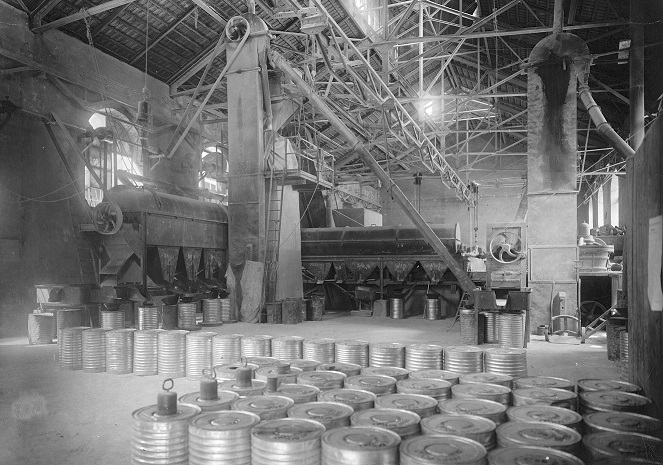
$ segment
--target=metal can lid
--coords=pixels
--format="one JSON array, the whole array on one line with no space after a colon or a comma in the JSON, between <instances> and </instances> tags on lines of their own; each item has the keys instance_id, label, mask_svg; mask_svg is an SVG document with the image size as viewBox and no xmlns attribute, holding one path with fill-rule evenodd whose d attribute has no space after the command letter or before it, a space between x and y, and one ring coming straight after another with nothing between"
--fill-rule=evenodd
<instances>
[{"instance_id":1,"label":"metal can lid","mask_svg":"<svg viewBox=\"0 0 663 465\"><path fill-rule=\"evenodd\" d=\"M506 412L506 406L500 403L494 401L483 399L451 399L438 402L438 407L441 413L462 414L478 415L480 416L500 414Z\"/></svg>"},{"instance_id":2,"label":"metal can lid","mask_svg":"<svg viewBox=\"0 0 663 465\"><path fill-rule=\"evenodd\" d=\"M605 457L621 457L633 459L647 459L663 457L663 440L647 435L639 433L627 432L614 433L610 432L599 432L590 434L583 436L583 444L587 450L594 451Z\"/></svg>"},{"instance_id":3,"label":"metal can lid","mask_svg":"<svg viewBox=\"0 0 663 465\"><path fill-rule=\"evenodd\" d=\"M507 415L510 421L521 422L544 422L560 424L565 426L578 425L584 418L578 413L569 409L561 407L544 405L523 405L511 407L507 409Z\"/></svg>"},{"instance_id":4,"label":"metal can lid","mask_svg":"<svg viewBox=\"0 0 663 465\"><path fill-rule=\"evenodd\" d=\"M452 384L458 384L459 380L460 374L456 372L445 370L429 369L424 370L419 370L411 372L409 376L410 378L423 379L421 378L430 379L438 379L447 381Z\"/></svg>"},{"instance_id":5,"label":"metal can lid","mask_svg":"<svg viewBox=\"0 0 663 465\"><path fill-rule=\"evenodd\" d=\"M424 463L467 464L484 464L487 453L486 448L477 441L459 436L451 435L425 435L423 436L415 436L404 441L400 448L402 456L422 461Z\"/></svg>"},{"instance_id":6,"label":"metal can lid","mask_svg":"<svg viewBox=\"0 0 663 465\"><path fill-rule=\"evenodd\" d=\"M387 387L395 385L397 381L396 379L388 376L378 375L356 375L346 378L344 382L346 386L355 387L362 389L370 390L372 388Z\"/></svg>"},{"instance_id":7,"label":"metal can lid","mask_svg":"<svg viewBox=\"0 0 663 465\"><path fill-rule=\"evenodd\" d=\"M419 424L421 420L418 414L407 410L391 409L367 409L353 413L350 419L353 426L373 426L382 427L387 429L404 428Z\"/></svg>"},{"instance_id":8,"label":"metal can lid","mask_svg":"<svg viewBox=\"0 0 663 465\"><path fill-rule=\"evenodd\" d=\"M509 386L513 381L513 377L506 375L494 373L470 373L466 374L461 374L459 378L460 384L479 383L497 384L500 385Z\"/></svg>"},{"instance_id":9,"label":"metal can lid","mask_svg":"<svg viewBox=\"0 0 663 465\"><path fill-rule=\"evenodd\" d=\"M652 433L661 430L663 426L661 421L652 417L640 414L628 412L604 411L590 413L584 416L584 421L588 426L608 432L627 432Z\"/></svg>"},{"instance_id":10,"label":"metal can lid","mask_svg":"<svg viewBox=\"0 0 663 465\"><path fill-rule=\"evenodd\" d=\"M297 359L289 361L291 368L295 367L303 370L304 371L312 371L320 365L320 362L313 360Z\"/></svg>"},{"instance_id":11,"label":"metal can lid","mask_svg":"<svg viewBox=\"0 0 663 465\"><path fill-rule=\"evenodd\" d=\"M256 375L264 376L266 377L270 375L277 375L280 377L289 377L296 376L303 371L299 368L293 367L289 367L290 371L287 373L279 373L276 366L264 366L256 370Z\"/></svg>"},{"instance_id":12,"label":"metal can lid","mask_svg":"<svg viewBox=\"0 0 663 465\"><path fill-rule=\"evenodd\" d=\"M401 380L397 382L397 389L425 390L447 390L452 387L451 383L447 381L437 379L427 378L408 378L410 379Z\"/></svg>"},{"instance_id":13,"label":"metal can lid","mask_svg":"<svg viewBox=\"0 0 663 465\"><path fill-rule=\"evenodd\" d=\"M577 395L573 392L567 390L555 388L543 388L536 387L532 388L513 389L512 393L514 397L532 399L553 402L576 399Z\"/></svg>"},{"instance_id":14,"label":"metal can lid","mask_svg":"<svg viewBox=\"0 0 663 465\"><path fill-rule=\"evenodd\" d=\"M183 403L177 403L177 413L170 415L157 415L157 405L146 406L136 410L132 413L132 417L136 420L143 422L160 423L165 423L188 420L201 412L201 408L194 405Z\"/></svg>"},{"instance_id":15,"label":"metal can lid","mask_svg":"<svg viewBox=\"0 0 663 465\"><path fill-rule=\"evenodd\" d=\"M524 377L515 379L514 382L515 387L519 389L532 387L543 388L553 388L569 390L573 390L575 386L572 381L563 378L547 377L534 376L532 377Z\"/></svg>"},{"instance_id":16,"label":"metal can lid","mask_svg":"<svg viewBox=\"0 0 663 465\"><path fill-rule=\"evenodd\" d=\"M240 397L236 392L221 390L217 390L218 395L218 399L210 400L203 400L199 398L201 392L195 392L184 395L179 398L179 402L197 405L202 407L207 406L226 405L231 406L229 405Z\"/></svg>"},{"instance_id":17,"label":"metal can lid","mask_svg":"<svg viewBox=\"0 0 663 465\"><path fill-rule=\"evenodd\" d=\"M604 408L610 410L619 410L623 409L644 407L652 403L651 399L634 393L612 390L614 391L589 391L580 393L581 402L586 405L592 407Z\"/></svg>"},{"instance_id":18,"label":"metal can lid","mask_svg":"<svg viewBox=\"0 0 663 465\"><path fill-rule=\"evenodd\" d=\"M256 365L260 368L265 367L273 366L279 363L279 359L272 357L251 357L247 359L248 363Z\"/></svg>"},{"instance_id":19,"label":"metal can lid","mask_svg":"<svg viewBox=\"0 0 663 465\"><path fill-rule=\"evenodd\" d=\"M333 389L320 393L318 397L318 401L333 402L337 402L349 405L355 405L370 402L375 402L377 398L376 394L368 391L356 389L338 388L340 389Z\"/></svg>"},{"instance_id":20,"label":"metal can lid","mask_svg":"<svg viewBox=\"0 0 663 465\"><path fill-rule=\"evenodd\" d=\"M245 411L240 411L226 410L228 411L211 412L198 415L190 420L189 424L194 427L199 429L213 431L222 431L250 429L260 422L260 417L254 413Z\"/></svg>"},{"instance_id":21,"label":"metal can lid","mask_svg":"<svg viewBox=\"0 0 663 465\"><path fill-rule=\"evenodd\" d=\"M316 421L299 418L283 418L263 421L251 430L251 435L263 441L278 442L285 442L289 443L309 441L321 437L325 430L324 426Z\"/></svg>"},{"instance_id":22,"label":"metal can lid","mask_svg":"<svg viewBox=\"0 0 663 465\"><path fill-rule=\"evenodd\" d=\"M387 429L373 426L353 426L351 427L341 427L333 429L324 433L322 437L322 441L323 447L328 446L335 449L366 452L379 451L397 448L401 441L401 439L399 435Z\"/></svg>"},{"instance_id":23,"label":"metal can lid","mask_svg":"<svg viewBox=\"0 0 663 465\"><path fill-rule=\"evenodd\" d=\"M253 396L235 401L232 406L233 411L234 410L256 412L261 412L288 409L294 405L293 399L283 396Z\"/></svg>"},{"instance_id":24,"label":"metal can lid","mask_svg":"<svg viewBox=\"0 0 663 465\"><path fill-rule=\"evenodd\" d=\"M438 414L422 419L421 424L423 430L429 431L433 434L450 434L463 436L467 434L473 434L492 433L496 428L496 424L491 420L480 416L470 415Z\"/></svg>"},{"instance_id":25,"label":"metal can lid","mask_svg":"<svg viewBox=\"0 0 663 465\"><path fill-rule=\"evenodd\" d=\"M593 391L620 391L638 394L643 390L640 387L634 384L619 380L591 379L583 379L577 381L578 392Z\"/></svg>"},{"instance_id":26,"label":"metal can lid","mask_svg":"<svg viewBox=\"0 0 663 465\"><path fill-rule=\"evenodd\" d=\"M318 387L309 385L301 384L281 384L277 389L277 393L291 398L295 398L306 397L316 395L316 396L320 393L320 389Z\"/></svg>"},{"instance_id":27,"label":"metal can lid","mask_svg":"<svg viewBox=\"0 0 663 465\"><path fill-rule=\"evenodd\" d=\"M454 396L460 395L465 396L476 396L487 395L491 396L498 395L505 395L511 393L511 389L505 386L493 384L458 384L451 387Z\"/></svg>"},{"instance_id":28,"label":"metal can lid","mask_svg":"<svg viewBox=\"0 0 663 465\"><path fill-rule=\"evenodd\" d=\"M518 465L541 464L568 465L584 465L584 462L570 453L550 448L533 446L512 446L505 448L497 448L488 453L488 460L491 465Z\"/></svg>"},{"instance_id":29,"label":"metal can lid","mask_svg":"<svg viewBox=\"0 0 663 465\"><path fill-rule=\"evenodd\" d=\"M403 368L395 367L366 367L361 370L361 375L374 375L389 376L398 379L404 379L408 377L409 371Z\"/></svg>"},{"instance_id":30,"label":"metal can lid","mask_svg":"<svg viewBox=\"0 0 663 465\"><path fill-rule=\"evenodd\" d=\"M343 373L335 371L314 371L312 372L304 372L299 375L297 379L297 384L322 383L337 381L343 381L347 376Z\"/></svg>"},{"instance_id":31,"label":"metal can lid","mask_svg":"<svg viewBox=\"0 0 663 465\"><path fill-rule=\"evenodd\" d=\"M321 364L316 367L316 371L335 371L343 373L350 373L354 372L359 373L361 370L361 366L357 364L349 363L338 362L334 363L327 363Z\"/></svg>"},{"instance_id":32,"label":"metal can lid","mask_svg":"<svg viewBox=\"0 0 663 465\"><path fill-rule=\"evenodd\" d=\"M510 444L539 446L544 447L565 447L577 445L582 440L582 436L576 431L568 427L554 423L540 422L506 422L497 427L496 433L502 446L502 440Z\"/></svg>"},{"instance_id":33,"label":"metal can lid","mask_svg":"<svg viewBox=\"0 0 663 465\"><path fill-rule=\"evenodd\" d=\"M375 404L376 408L387 409L401 409L408 410L415 409L420 410L422 409L433 408L437 406L437 400L429 396L418 394L397 393L383 396L375 400Z\"/></svg>"},{"instance_id":34,"label":"metal can lid","mask_svg":"<svg viewBox=\"0 0 663 465\"><path fill-rule=\"evenodd\" d=\"M344 418L348 418L354 413L354 409L350 406L346 404L338 402L310 402L293 405L287 412L288 417L303 418L324 422L336 420Z\"/></svg>"}]
</instances>

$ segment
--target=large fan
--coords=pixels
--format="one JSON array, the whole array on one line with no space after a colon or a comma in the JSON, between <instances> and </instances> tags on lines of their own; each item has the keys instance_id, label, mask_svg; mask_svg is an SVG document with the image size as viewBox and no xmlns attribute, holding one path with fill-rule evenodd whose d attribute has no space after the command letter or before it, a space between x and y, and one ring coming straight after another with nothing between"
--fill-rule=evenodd
<instances>
[{"instance_id":1,"label":"large fan","mask_svg":"<svg viewBox=\"0 0 663 465\"><path fill-rule=\"evenodd\" d=\"M490 241L489 248L492 258L499 263L508 264L521 259L524 255L521 237L514 233L509 231L504 231L495 235Z\"/></svg>"}]
</instances>

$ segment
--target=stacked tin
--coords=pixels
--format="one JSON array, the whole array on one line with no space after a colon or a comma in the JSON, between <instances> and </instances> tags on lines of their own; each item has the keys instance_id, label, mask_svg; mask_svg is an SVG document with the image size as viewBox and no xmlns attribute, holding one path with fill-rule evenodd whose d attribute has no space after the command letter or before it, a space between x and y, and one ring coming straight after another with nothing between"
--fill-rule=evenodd
<instances>
[{"instance_id":1,"label":"stacked tin","mask_svg":"<svg viewBox=\"0 0 663 465\"><path fill-rule=\"evenodd\" d=\"M643 413L652 402L649 398L629 392L619 391L587 391L579 393L579 412L584 415L592 412L601 411L620 411L638 413Z\"/></svg>"},{"instance_id":2,"label":"stacked tin","mask_svg":"<svg viewBox=\"0 0 663 465\"><path fill-rule=\"evenodd\" d=\"M503 404L494 401L482 399L456 399L458 398L438 402L438 409L440 413L459 415L475 415L487 418L499 425L507 421L507 407Z\"/></svg>"},{"instance_id":3,"label":"stacked tin","mask_svg":"<svg viewBox=\"0 0 663 465\"><path fill-rule=\"evenodd\" d=\"M446 381L436 379L416 378L410 378L408 379L397 381L397 392L405 394L415 394L426 395L438 400L445 400L451 398L451 392L452 384Z\"/></svg>"},{"instance_id":4,"label":"stacked tin","mask_svg":"<svg viewBox=\"0 0 663 465\"><path fill-rule=\"evenodd\" d=\"M51 344L53 341L53 326L55 323L53 320L53 315L49 313L32 313L28 315L28 328L29 344Z\"/></svg>"},{"instance_id":5,"label":"stacked tin","mask_svg":"<svg viewBox=\"0 0 663 465\"><path fill-rule=\"evenodd\" d=\"M536 377L521 377L514 380L514 388L518 389L534 387L545 388L551 388L562 389L575 392L575 384L569 380L563 378L545 377L538 376Z\"/></svg>"},{"instance_id":6,"label":"stacked tin","mask_svg":"<svg viewBox=\"0 0 663 465\"><path fill-rule=\"evenodd\" d=\"M470 373L466 374L459 375L459 384L495 384L507 387L511 390L513 383L513 378L510 376L500 374L486 373Z\"/></svg>"},{"instance_id":7,"label":"stacked tin","mask_svg":"<svg viewBox=\"0 0 663 465\"><path fill-rule=\"evenodd\" d=\"M618 433L608 432L600 432L596 433L587 434L582 438L582 442L589 458L597 463L603 459L612 459L619 463L641 462L645 464L652 463L661 463L660 461L663 456L663 440L655 437L639 433L629 432L622 432Z\"/></svg>"},{"instance_id":8,"label":"stacked tin","mask_svg":"<svg viewBox=\"0 0 663 465\"><path fill-rule=\"evenodd\" d=\"M448 435L424 435L413 437L404 441L400 448L400 465L430 465L450 463L473 465L484 465L486 462L486 448L479 443L473 440L458 436ZM452 462L448 461L450 453L453 454Z\"/></svg>"},{"instance_id":9,"label":"stacked tin","mask_svg":"<svg viewBox=\"0 0 663 465\"><path fill-rule=\"evenodd\" d=\"M345 404L351 407L355 412L361 410L370 409L374 407L377 396L373 393L368 391L344 388L329 389L331 390L321 391L318 395L318 400L322 402L332 402Z\"/></svg>"},{"instance_id":10,"label":"stacked tin","mask_svg":"<svg viewBox=\"0 0 663 465\"><path fill-rule=\"evenodd\" d=\"M231 309L230 300L228 299L220 299L221 303L221 321L225 323L229 323L233 321L231 313Z\"/></svg>"},{"instance_id":11,"label":"stacked tin","mask_svg":"<svg viewBox=\"0 0 663 465\"><path fill-rule=\"evenodd\" d=\"M60 370L82 370L83 366L83 351L82 332L90 327L77 326L75 327L67 327L59 330L58 344L59 362Z\"/></svg>"},{"instance_id":12,"label":"stacked tin","mask_svg":"<svg viewBox=\"0 0 663 465\"><path fill-rule=\"evenodd\" d=\"M573 455L566 452L545 447L531 446L511 446L507 448L498 448L491 451L488 455L488 461L489 465L537 464L576 465L585 465L585 462Z\"/></svg>"},{"instance_id":13,"label":"stacked tin","mask_svg":"<svg viewBox=\"0 0 663 465\"><path fill-rule=\"evenodd\" d=\"M275 396L251 396L236 400L231 407L232 410L245 411L253 413L259 416L261 420L271 420L281 418L286 418L288 410L294 405L294 401L289 397L273 395Z\"/></svg>"},{"instance_id":14,"label":"stacked tin","mask_svg":"<svg viewBox=\"0 0 663 465\"><path fill-rule=\"evenodd\" d=\"M216 334L212 339L212 360L213 366L222 365L232 363L240 360L241 356L241 341L243 336L239 334Z\"/></svg>"},{"instance_id":15,"label":"stacked tin","mask_svg":"<svg viewBox=\"0 0 663 465\"><path fill-rule=\"evenodd\" d=\"M516 378L527 376L527 354L526 349L518 348L490 348L485 351L484 356L484 366L485 372L489 373L507 375Z\"/></svg>"},{"instance_id":16,"label":"stacked tin","mask_svg":"<svg viewBox=\"0 0 663 465\"><path fill-rule=\"evenodd\" d=\"M158 329L159 325L158 311L158 307L154 306L148 306L144 307L138 307L138 330Z\"/></svg>"},{"instance_id":17,"label":"stacked tin","mask_svg":"<svg viewBox=\"0 0 663 465\"><path fill-rule=\"evenodd\" d=\"M497 318L498 330L498 338L500 347L507 348L522 348L524 340L523 323L523 313L507 313L503 312L498 314Z\"/></svg>"},{"instance_id":18,"label":"stacked tin","mask_svg":"<svg viewBox=\"0 0 663 465\"><path fill-rule=\"evenodd\" d=\"M660 420L644 415L628 412L606 411L602 412L593 412L588 414L583 417L585 433L608 432L618 433L621 432L635 432L654 436L658 436L663 428L663 424Z\"/></svg>"},{"instance_id":19,"label":"stacked tin","mask_svg":"<svg viewBox=\"0 0 663 465\"><path fill-rule=\"evenodd\" d=\"M552 423L542 422L525 423L521 422L508 422L498 426L496 431L497 437L497 442L500 447L525 446L529 446L546 447L567 452L574 455L578 455L581 450L582 435L576 431L568 427Z\"/></svg>"},{"instance_id":20,"label":"stacked tin","mask_svg":"<svg viewBox=\"0 0 663 465\"><path fill-rule=\"evenodd\" d=\"M438 379L446 381L453 385L459 383L459 378L460 374L452 371L432 369L433 370L422 370L414 371L409 373L409 378L420 379Z\"/></svg>"},{"instance_id":21,"label":"stacked tin","mask_svg":"<svg viewBox=\"0 0 663 465\"><path fill-rule=\"evenodd\" d=\"M189 465L206 465L212 463L220 465L251 465L251 429L260 422L260 417L250 412L238 411L221 411L217 412L203 413L193 418L189 423Z\"/></svg>"},{"instance_id":22,"label":"stacked tin","mask_svg":"<svg viewBox=\"0 0 663 465\"><path fill-rule=\"evenodd\" d=\"M561 407L545 405L524 405L511 407L507 409L507 416L510 422L545 422L554 423L571 428L580 433L583 433L583 418L578 412Z\"/></svg>"},{"instance_id":23,"label":"stacked tin","mask_svg":"<svg viewBox=\"0 0 663 465\"><path fill-rule=\"evenodd\" d=\"M389 298L389 305L390 315L392 319L404 319L404 299L400 298Z\"/></svg>"},{"instance_id":24,"label":"stacked tin","mask_svg":"<svg viewBox=\"0 0 663 465\"><path fill-rule=\"evenodd\" d=\"M397 379L388 376L359 374L361 375L351 376L344 380L344 387L346 388L362 390L372 392L378 396L390 394L396 392L396 387Z\"/></svg>"},{"instance_id":25,"label":"stacked tin","mask_svg":"<svg viewBox=\"0 0 663 465\"><path fill-rule=\"evenodd\" d=\"M293 400L295 404L311 402L318 400L318 396L321 392L318 387L300 384L282 384L277 387L276 391L272 392L266 391L264 395L269 396L275 395L287 397Z\"/></svg>"},{"instance_id":26,"label":"stacked tin","mask_svg":"<svg viewBox=\"0 0 663 465\"><path fill-rule=\"evenodd\" d=\"M106 328L90 328L82 331L82 369L86 372L102 372L106 371L105 364L105 333L111 330Z\"/></svg>"},{"instance_id":27,"label":"stacked tin","mask_svg":"<svg viewBox=\"0 0 663 465\"><path fill-rule=\"evenodd\" d=\"M427 320L439 320L441 317L441 310L440 303L439 299L435 298L427 298L426 300L425 315Z\"/></svg>"},{"instance_id":28,"label":"stacked tin","mask_svg":"<svg viewBox=\"0 0 663 465\"><path fill-rule=\"evenodd\" d=\"M417 414L407 410L399 409L369 409L356 412L351 416L351 426L372 426L384 428L394 432L400 436L402 440L420 434L420 424L421 418Z\"/></svg>"},{"instance_id":29,"label":"stacked tin","mask_svg":"<svg viewBox=\"0 0 663 465\"><path fill-rule=\"evenodd\" d=\"M344 403L317 401L315 402L303 403L292 406L287 413L288 418L299 418L303 419L314 420L320 423L325 427L326 431L345 426L350 426L350 418L354 411L352 407Z\"/></svg>"},{"instance_id":30,"label":"stacked tin","mask_svg":"<svg viewBox=\"0 0 663 465\"><path fill-rule=\"evenodd\" d=\"M212 367L212 338L217 334L213 332L190 332L185 336L186 344L186 378L192 380L197 380L201 378L203 370Z\"/></svg>"},{"instance_id":31,"label":"stacked tin","mask_svg":"<svg viewBox=\"0 0 663 465\"><path fill-rule=\"evenodd\" d=\"M117 329L124 329L125 312L121 310L114 311L104 310L100 310L100 325L102 328Z\"/></svg>"},{"instance_id":32,"label":"stacked tin","mask_svg":"<svg viewBox=\"0 0 663 465\"><path fill-rule=\"evenodd\" d=\"M299 359L289 361L291 367L298 368L305 372L315 371L321 363L317 361L313 360Z\"/></svg>"},{"instance_id":33,"label":"stacked tin","mask_svg":"<svg viewBox=\"0 0 663 465\"><path fill-rule=\"evenodd\" d=\"M483 314L485 319L484 334L484 342L488 344L495 344L499 342L498 328L497 323L497 318L498 312L490 311L486 311L481 313Z\"/></svg>"},{"instance_id":34,"label":"stacked tin","mask_svg":"<svg viewBox=\"0 0 663 465\"><path fill-rule=\"evenodd\" d=\"M178 327L184 329L192 329L196 327L196 314L197 306L196 302L190 303L181 302L177 304L178 318Z\"/></svg>"},{"instance_id":35,"label":"stacked tin","mask_svg":"<svg viewBox=\"0 0 663 465\"><path fill-rule=\"evenodd\" d=\"M451 387L453 399L480 399L489 400L500 403L506 406L511 405L511 389L505 386L489 384L458 384Z\"/></svg>"},{"instance_id":36,"label":"stacked tin","mask_svg":"<svg viewBox=\"0 0 663 465\"><path fill-rule=\"evenodd\" d=\"M303 384L315 386L319 388L322 391L333 389L343 388L344 381L347 376L343 373L334 371L315 371L313 372L305 372L300 374L297 378L297 384Z\"/></svg>"},{"instance_id":37,"label":"stacked tin","mask_svg":"<svg viewBox=\"0 0 663 465\"><path fill-rule=\"evenodd\" d=\"M215 298L217 299L203 299L202 304L203 322L211 325L218 324L222 322L221 310L222 306L221 299Z\"/></svg>"},{"instance_id":38,"label":"stacked tin","mask_svg":"<svg viewBox=\"0 0 663 465\"><path fill-rule=\"evenodd\" d=\"M398 367L403 368L405 365L405 345L398 343L371 343L369 346L369 367Z\"/></svg>"},{"instance_id":39,"label":"stacked tin","mask_svg":"<svg viewBox=\"0 0 663 465\"><path fill-rule=\"evenodd\" d=\"M334 371L342 373L348 376L355 376L360 374L362 369L360 365L352 363L335 362L333 363L325 363L321 364L316 367L316 371Z\"/></svg>"},{"instance_id":40,"label":"stacked tin","mask_svg":"<svg viewBox=\"0 0 663 465\"><path fill-rule=\"evenodd\" d=\"M251 439L252 465L269 465L290 463L317 465L321 464L321 437L325 431L324 426L315 421L298 418L281 418L262 422L251 430Z\"/></svg>"},{"instance_id":41,"label":"stacked tin","mask_svg":"<svg viewBox=\"0 0 663 465\"><path fill-rule=\"evenodd\" d=\"M278 363L277 365L258 368L255 373L255 378L259 380L266 381L270 378L275 378L277 381L277 385L286 384L295 384L297 379L298 375L302 373L302 370L283 363Z\"/></svg>"},{"instance_id":42,"label":"stacked tin","mask_svg":"<svg viewBox=\"0 0 663 465\"><path fill-rule=\"evenodd\" d=\"M488 450L493 449L496 445L496 437L495 435L496 425L493 421L483 417L471 415L462 415L441 414L427 417L421 421L421 430L424 435L449 435L460 436L477 441L481 444Z\"/></svg>"},{"instance_id":43,"label":"stacked tin","mask_svg":"<svg viewBox=\"0 0 663 465\"><path fill-rule=\"evenodd\" d=\"M158 334L164 330L152 329L135 331L134 336L134 353L133 368L134 374L141 376L156 375L158 372Z\"/></svg>"},{"instance_id":44,"label":"stacked tin","mask_svg":"<svg viewBox=\"0 0 663 465\"><path fill-rule=\"evenodd\" d=\"M375 465L399 465L398 447L401 441L399 435L383 428L370 426L340 427L326 432L322 435L322 465L344 465L348 464Z\"/></svg>"},{"instance_id":45,"label":"stacked tin","mask_svg":"<svg viewBox=\"0 0 663 465\"><path fill-rule=\"evenodd\" d=\"M303 359L314 360L323 363L333 363L335 360L335 343L334 339L323 338L319 339L311 339L303 341Z\"/></svg>"},{"instance_id":46,"label":"stacked tin","mask_svg":"<svg viewBox=\"0 0 663 465\"><path fill-rule=\"evenodd\" d=\"M522 388L512 390L513 406L532 405L547 405L560 407L575 411L577 408L577 396L574 392L562 389L550 388Z\"/></svg>"},{"instance_id":47,"label":"stacked tin","mask_svg":"<svg viewBox=\"0 0 663 465\"><path fill-rule=\"evenodd\" d=\"M361 369L361 374L367 375L371 375L388 376L393 378L397 380L407 379L409 376L409 371L403 368L386 366L384 367L366 367Z\"/></svg>"},{"instance_id":48,"label":"stacked tin","mask_svg":"<svg viewBox=\"0 0 663 465\"><path fill-rule=\"evenodd\" d=\"M170 330L158 333L158 375L175 378L186 376L186 336L189 332L185 330Z\"/></svg>"},{"instance_id":49,"label":"stacked tin","mask_svg":"<svg viewBox=\"0 0 663 465\"><path fill-rule=\"evenodd\" d=\"M361 367L365 367L369 366L369 342L358 340L344 340L342 341L337 341L335 345L335 362L351 363L359 365Z\"/></svg>"},{"instance_id":50,"label":"stacked tin","mask_svg":"<svg viewBox=\"0 0 663 465\"><path fill-rule=\"evenodd\" d=\"M460 374L469 373L483 372L483 350L475 346L449 346L444 349L444 369L450 371L455 372Z\"/></svg>"},{"instance_id":51,"label":"stacked tin","mask_svg":"<svg viewBox=\"0 0 663 465\"><path fill-rule=\"evenodd\" d=\"M253 336L244 336L241 340L241 355L246 358L253 357L271 357L271 344L272 336L266 335L257 335Z\"/></svg>"},{"instance_id":52,"label":"stacked tin","mask_svg":"<svg viewBox=\"0 0 663 465\"><path fill-rule=\"evenodd\" d=\"M136 329L116 329L105 332L106 344L105 350L106 356L106 372L116 374L123 374L132 373L133 369L134 333Z\"/></svg>"},{"instance_id":53,"label":"stacked tin","mask_svg":"<svg viewBox=\"0 0 663 465\"><path fill-rule=\"evenodd\" d=\"M303 351L303 338L296 336L283 336L279 337L272 338L271 344L272 356L280 360L287 361L298 359L302 359Z\"/></svg>"},{"instance_id":54,"label":"stacked tin","mask_svg":"<svg viewBox=\"0 0 663 465\"><path fill-rule=\"evenodd\" d=\"M435 344L411 344L406 347L405 358L405 368L410 371L430 369L443 369L443 347Z\"/></svg>"},{"instance_id":55,"label":"stacked tin","mask_svg":"<svg viewBox=\"0 0 663 465\"><path fill-rule=\"evenodd\" d=\"M436 414L438 401L430 396L417 394L396 393L380 397L375 402L375 409L397 409L406 410L417 414L421 418L425 418Z\"/></svg>"}]
</instances>

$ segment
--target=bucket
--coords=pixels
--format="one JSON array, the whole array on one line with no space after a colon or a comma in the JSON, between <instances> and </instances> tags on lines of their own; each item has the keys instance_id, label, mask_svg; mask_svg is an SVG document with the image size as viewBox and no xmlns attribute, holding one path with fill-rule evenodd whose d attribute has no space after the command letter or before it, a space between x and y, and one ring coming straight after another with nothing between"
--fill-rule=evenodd
<instances>
[{"instance_id":1,"label":"bucket","mask_svg":"<svg viewBox=\"0 0 663 465\"><path fill-rule=\"evenodd\" d=\"M390 314L392 319L404 319L404 299L400 298L390 298L389 301Z\"/></svg>"},{"instance_id":2,"label":"bucket","mask_svg":"<svg viewBox=\"0 0 663 465\"><path fill-rule=\"evenodd\" d=\"M307 315L307 320L312 321L321 321L324 313L325 301L325 296L313 295L310 300L310 314Z\"/></svg>"},{"instance_id":3,"label":"bucket","mask_svg":"<svg viewBox=\"0 0 663 465\"><path fill-rule=\"evenodd\" d=\"M441 318L440 313L440 303L439 299L435 298L427 298L426 301L425 314L427 320L438 320Z\"/></svg>"}]
</instances>

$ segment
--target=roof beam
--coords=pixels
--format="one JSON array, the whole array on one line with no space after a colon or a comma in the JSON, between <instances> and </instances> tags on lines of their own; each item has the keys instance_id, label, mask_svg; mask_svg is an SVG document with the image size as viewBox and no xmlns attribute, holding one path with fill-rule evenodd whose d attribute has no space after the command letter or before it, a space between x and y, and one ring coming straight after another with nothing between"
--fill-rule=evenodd
<instances>
[{"instance_id":1,"label":"roof beam","mask_svg":"<svg viewBox=\"0 0 663 465\"><path fill-rule=\"evenodd\" d=\"M175 93L180 85L187 81L206 66L210 59L213 59L225 52L226 48L226 43L222 44L218 49L218 55L214 55L214 51L216 47L216 43L212 43L208 47L195 57L185 66L182 69L179 73L174 76L172 81L170 82L171 94Z\"/></svg>"},{"instance_id":2,"label":"roof beam","mask_svg":"<svg viewBox=\"0 0 663 465\"><path fill-rule=\"evenodd\" d=\"M56 6L62 1L60 0L42 0L39 4L29 15L31 27L37 27L41 25L41 20Z\"/></svg>"},{"instance_id":3,"label":"roof beam","mask_svg":"<svg viewBox=\"0 0 663 465\"><path fill-rule=\"evenodd\" d=\"M128 4L114 10L105 17L103 21L101 21L97 27L95 27L91 34L93 39L123 13L124 13L130 4Z\"/></svg>"},{"instance_id":4,"label":"roof beam","mask_svg":"<svg viewBox=\"0 0 663 465\"><path fill-rule=\"evenodd\" d=\"M225 27L226 21L219 13L215 8L208 4L207 4L205 0L194 0L192 1L218 22Z\"/></svg>"},{"instance_id":5,"label":"roof beam","mask_svg":"<svg viewBox=\"0 0 663 465\"><path fill-rule=\"evenodd\" d=\"M110 0L100 5L85 9L71 15L34 28L31 30L35 33L42 33L49 30L63 26L82 19L88 16L93 16L103 12L135 2L137 0Z\"/></svg>"}]
</instances>

